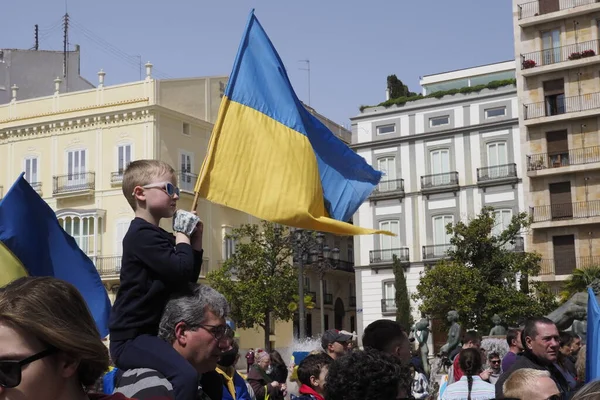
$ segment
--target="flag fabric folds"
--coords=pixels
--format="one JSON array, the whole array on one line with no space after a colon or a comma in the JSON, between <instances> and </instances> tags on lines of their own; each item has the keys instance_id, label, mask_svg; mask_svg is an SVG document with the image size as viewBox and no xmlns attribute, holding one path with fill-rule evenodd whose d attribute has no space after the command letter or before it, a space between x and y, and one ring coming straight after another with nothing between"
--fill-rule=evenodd
<instances>
[{"instance_id":1,"label":"flag fabric folds","mask_svg":"<svg viewBox=\"0 0 600 400\"><path fill-rule=\"evenodd\" d=\"M260 218L295 227L344 235L366 234L381 232L352 225L347 222L380 181L381 173L373 169L364 159L349 148L304 107L294 92L282 62L273 45L252 11L245 30L212 134L207 155L202 166L195 189L201 196L213 202L246 212Z\"/></svg>"},{"instance_id":2,"label":"flag fabric folds","mask_svg":"<svg viewBox=\"0 0 600 400\"><path fill-rule=\"evenodd\" d=\"M83 296L94 318L102 339L108 335L108 318L111 305L107 294L96 268L93 263L78 246L74 239L63 230L50 206L39 195L21 175L0 202L0 286L4 286L11 281L23 276L52 276L66 281L74 285Z\"/></svg>"},{"instance_id":3,"label":"flag fabric folds","mask_svg":"<svg viewBox=\"0 0 600 400\"><path fill-rule=\"evenodd\" d=\"M600 379L600 308L595 294L592 288L588 288L587 328L586 351L586 370L585 379L586 383L599 379Z\"/></svg>"}]
</instances>

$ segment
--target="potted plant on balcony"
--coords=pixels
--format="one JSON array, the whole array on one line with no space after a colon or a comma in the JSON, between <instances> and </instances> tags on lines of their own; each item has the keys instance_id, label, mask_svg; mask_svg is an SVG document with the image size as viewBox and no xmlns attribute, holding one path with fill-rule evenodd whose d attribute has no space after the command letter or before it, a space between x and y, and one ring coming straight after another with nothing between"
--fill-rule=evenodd
<instances>
[{"instance_id":1,"label":"potted plant on balcony","mask_svg":"<svg viewBox=\"0 0 600 400\"><path fill-rule=\"evenodd\" d=\"M590 49L589 49L582 52L581 51L581 56L582 58L587 57L591 57L596 55L594 50Z\"/></svg>"},{"instance_id":2,"label":"potted plant on balcony","mask_svg":"<svg viewBox=\"0 0 600 400\"><path fill-rule=\"evenodd\" d=\"M529 60L524 60L522 64L522 69L527 69L532 68L536 66L536 62L534 60L528 59Z\"/></svg>"},{"instance_id":3,"label":"potted plant on balcony","mask_svg":"<svg viewBox=\"0 0 600 400\"><path fill-rule=\"evenodd\" d=\"M582 58L582 54L579 52L574 52L570 54L568 58L570 60L576 60Z\"/></svg>"}]
</instances>

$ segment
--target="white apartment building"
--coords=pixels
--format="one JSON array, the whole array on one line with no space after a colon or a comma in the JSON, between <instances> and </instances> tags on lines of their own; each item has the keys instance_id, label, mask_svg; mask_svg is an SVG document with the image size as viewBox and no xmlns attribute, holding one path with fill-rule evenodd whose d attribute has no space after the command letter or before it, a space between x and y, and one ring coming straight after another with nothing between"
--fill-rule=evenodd
<instances>
[{"instance_id":1,"label":"white apartment building","mask_svg":"<svg viewBox=\"0 0 600 400\"><path fill-rule=\"evenodd\" d=\"M398 236L357 236L354 240L357 304L357 330L360 337L364 328L373 321L382 318L395 318L396 307L392 256L396 255L404 264L409 294L415 292L421 273L444 257L450 246L445 227L448 223L467 220L478 213L483 206L493 206L497 211L497 228L500 232L516 212L525 209L522 182L523 173L516 86L510 85L463 94L446 95L440 98L426 98L388 107L378 106L366 108L352 119L352 147L374 167L384 172L384 176L376 189L354 216L354 222L359 226L391 231ZM488 84L490 82L515 78L515 62L510 61L426 76L421 79L423 94ZM515 244L515 251L524 251L522 239ZM411 304L415 318L419 317L418 304Z\"/></svg>"}]
</instances>

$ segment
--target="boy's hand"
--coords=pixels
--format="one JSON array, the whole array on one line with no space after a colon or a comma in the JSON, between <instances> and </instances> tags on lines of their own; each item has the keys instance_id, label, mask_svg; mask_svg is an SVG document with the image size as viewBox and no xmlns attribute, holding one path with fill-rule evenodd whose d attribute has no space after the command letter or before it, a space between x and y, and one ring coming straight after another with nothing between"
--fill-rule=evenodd
<instances>
[{"instance_id":1,"label":"boy's hand","mask_svg":"<svg viewBox=\"0 0 600 400\"><path fill-rule=\"evenodd\" d=\"M173 231L185 234L186 235L191 238L192 235L197 226L199 219L195 213L191 213L186 211L181 210L177 210L173 218Z\"/></svg>"}]
</instances>

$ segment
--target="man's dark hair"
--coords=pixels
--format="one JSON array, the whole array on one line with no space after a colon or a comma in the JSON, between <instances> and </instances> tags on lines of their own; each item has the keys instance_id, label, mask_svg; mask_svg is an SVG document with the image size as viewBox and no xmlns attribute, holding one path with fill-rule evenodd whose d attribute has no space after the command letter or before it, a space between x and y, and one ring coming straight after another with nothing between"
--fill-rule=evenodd
<instances>
[{"instance_id":1,"label":"man's dark hair","mask_svg":"<svg viewBox=\"0 0 600 400\"><path fill-rule=\"evenodd\" d=\"M336 359L329 368L326 387L326 400L366 400L397 399L400 390L405 391L405 397L410 395L411 379L408 367L401 365L400 361L390 354L372 349L366 349L362 351L354 351Z\"/></svg>"},{"instance_id":2,"label":"man's dark hair","mask_svg":"<svg viewBox=\"0 0 600 400\"><path fill-rule=\"evenodd\" d=\"M470 330L470 331L465 332L462 338L462 345L472 342L474 343L481 342L481 337L478 332L474 330Z\"/></svg>"},{"instance_id":3,"label":"man's dark hair","mask_svg":"<svg viewBox=\"0 0 600 400\"><path fill-rule=\"evenodd\" d=\"M574 339L574 336L569 332L560 332L560 345L561 347L566 346L570 346Z\"/></svg>"},{"instance_id":4,"label":"man's dark hair","mask_svg":"<svg viewBox=\"0 0 600 400\"><path fill-rule=\"evenodd\" d=\"M303 384L311 387L310 377L313 376L318 377L323 367L328 367L333 361L331 357L324 353L320 353L318 354L312 354L305 357L301 362L298 367L297 374L298 380Z\"/></svg>"},{"instance_id":5,"label":"man's dark hair","mask_svg":"<svg viewBox=\"0 0 600 400\"><path fill-rule=\"evenodd\" d=\"M518 329L509 329L506 336L506 339L509 347L513 346L513 341L517 340L520 330Z\"/></svg>"},{"instance_id":6,"label":"man's dark hair","mask_svg":"<svg viewBox=\"0 0 600 400\"><path fill-rule=\"evenodd\" d=\"M525 351L529 351L526 345L526 338L529 337L533 339L537 336L538 332L537 331L537 324L550 325L555 325L554 321L553 321L548 318L544 317L536 317L534 318L530 318L525 321L524 328L521 335L521 339L522 345Z\"/></svg>"},{"instance_id":7,"label":"man's dark hair","mask_svg":"<svg viewBox=\"0 0 600 400\"><path fill-rule=\"evenodd\" d=\"M491 352L488 356L488 360L491 360L495 358L500 358L500 356L498 352Z\"/></svg>"},{"instance_id":8,"label":"man's dark hair","mask_svg":"<svg viewBox=\"0 0 600 400\"><path fill-rule=\"evenodd\" d=\"M362 342L364 347L386 352L391 352L394 346L401 344L405 339L408 344L408 337L402 328L401 325L394 321L385 319L380 319L369 324L364 331Z\"/></svg>"}]
</instances>

